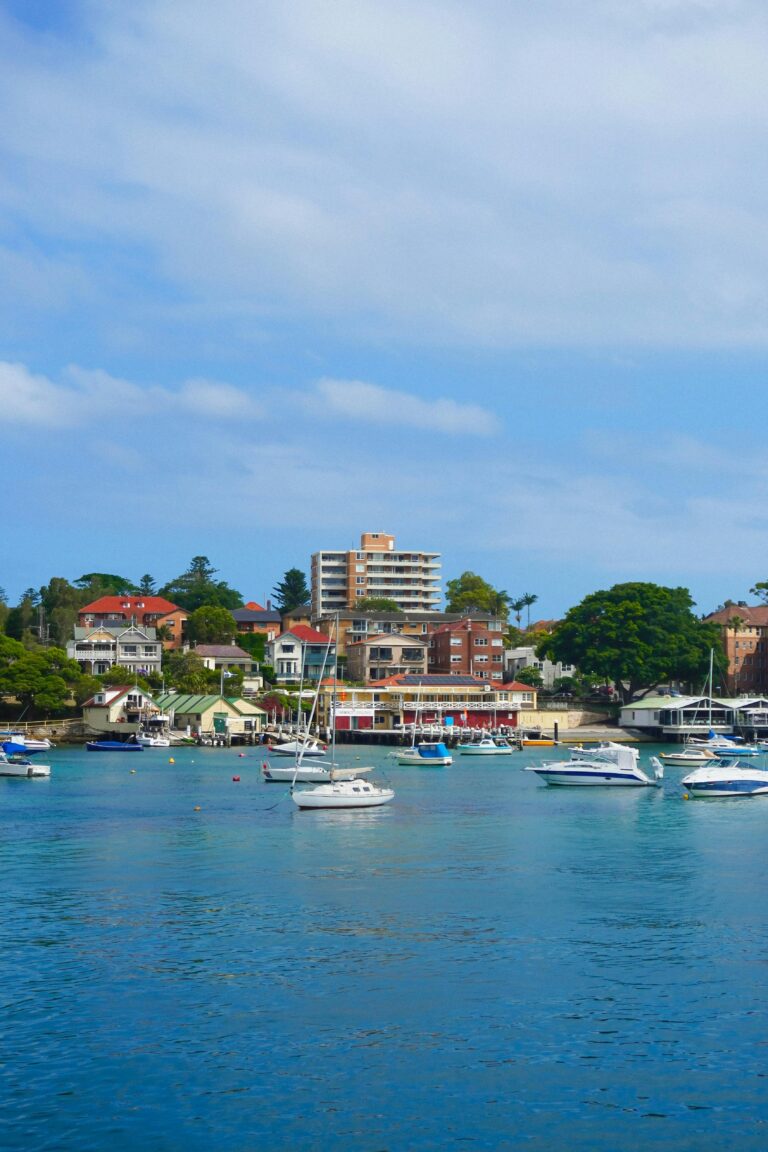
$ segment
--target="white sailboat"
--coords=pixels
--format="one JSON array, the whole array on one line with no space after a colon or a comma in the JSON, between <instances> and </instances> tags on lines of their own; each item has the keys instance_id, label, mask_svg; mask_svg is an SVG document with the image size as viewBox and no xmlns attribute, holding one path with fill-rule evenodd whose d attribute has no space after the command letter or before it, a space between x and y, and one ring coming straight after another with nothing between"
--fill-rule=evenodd
<instances>
[{"instance_id":1,"label":"white sailboat","mask_svg":"<svg viewBox=\"0 0 768 1152\"><path fill-rule=\"evenodd\" d=\"M394 797L394 790L380 787L360 778L362 772L370 772L371 768L342 769L335 762L335 749L337 713L338 654L335 648L333 692L331 763L320 767L328 769L329 779L311 788L296 790L292 785L292 797L299 810L354 809L376 807L390 802ZM295 785L302 767L301 761L297 759ZM335 634L338 639L339 624L337 615L335 625ZM341 778L340 773L352 772L351 777ZM315 705L319 696L320 684L318 690Z\"/></svg>"}]
</instances>

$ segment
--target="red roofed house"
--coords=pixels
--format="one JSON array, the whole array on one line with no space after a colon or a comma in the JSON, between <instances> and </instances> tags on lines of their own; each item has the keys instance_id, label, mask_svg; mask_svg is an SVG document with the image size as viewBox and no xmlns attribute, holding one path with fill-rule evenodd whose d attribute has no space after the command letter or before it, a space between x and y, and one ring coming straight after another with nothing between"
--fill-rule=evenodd
<instances>
[{"instance_id":1,"label":"red roofed house","mask_svg":"<svg viewBox=\"0 0 768 1152\"><path fill-rule=\"evenodd\" d=\"M469 618L447 623L435 629L430 636L429 672L450 675L476 676L495 685L504 680L504 653L502 627L501 622L492 620L488 622Z\"/></svg>"},{"instance_id":2,"label":"red roofed house","mask_svg":"<svg viewBox=\"0 0 768 1152\"><path fill-rule=\"evenodd\" d=\"M315 684L334 667L335 644L327 636L308 626L299 624L295 626L289 631L284 632L266 646L265 654L267 661L274 668L276 682L281 683L302 681Z\"/></svg>"},{"instance_id":3,"label":"red roofed house","mask_svg":"<svg viewBox=\"0 0 768 1152\"><path fill-rule=\"evenodd\" d=\"M104 626L128 626L133 624L141 628L165 626L171 636L162 643L168 649L181 647L185 639L185 627L188 613L163 597L148 595L109 595L100 598L82 607L78 614L78 626L89 628Z\"/></svg>"}]
</instances>

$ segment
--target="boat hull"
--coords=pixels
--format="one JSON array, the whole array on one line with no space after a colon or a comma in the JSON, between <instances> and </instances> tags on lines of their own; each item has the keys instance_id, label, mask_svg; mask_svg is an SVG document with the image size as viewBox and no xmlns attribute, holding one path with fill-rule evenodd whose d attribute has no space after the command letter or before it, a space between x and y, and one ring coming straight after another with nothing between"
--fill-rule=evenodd
<instances>
[{"instance_id":1,"label":"boat hull","mask_svg":"<svg viewBox=\"0 0 768 1152\"><path fill-rule=\"evenodd\" d=\"M302 810L323 810L358 809L382 806L392 801L394 797L394 791L390 789L375 789L371 792L355 795L348 791L342 792L321 792L321 789L334 787L330 785L322 785L315 789L293 793L293 799L298 808Z\"/></svg>"},{"instance_id":2,"label":"boat hull","mask_svg":"<svg viewBox=\"0 0 768 1152\"><path fill-rule=\"evenodd\" d=\"M702 769L683 779L681 783L690 795L697 797L739 797L768 794L768 771L747 769L742 769L735 765Z\"/></svg>"},{"instance_id":3,"label":"boat hull","mask_svg":"<svg viewBox=\"0 0 768 1152\"><path fill-rule=\"evenodd\" d=\"M397 764L407 766L434 767L441 767L450 766L453 762L452 756L427 756L403 752L396 755Z\"/></svg>"},{"instance_id":4,"label":"boat hull","mask_svg":"<svg viewBox=\"0 0 768 1152\"><path fill-rule=\"evenodd\" d=\"M368 766L343 768L322 764L317 765L303 764L297 769L294 765L271 765L266 762L261 766L265 782L276 783L330 783L334 780L340 781L351 780L361 775L371 772L373 768Z\"/></svg>"},{"instance_id":5,"label":"boat hull","mask_svg":"<svg viewBox=\"0 0 768 1152\"><path fill-rule=\"evenodd\" d=\"M655 782L649 779L637 777L617 772L582 770L556 770L550 771L534 768L526 768L525 771L532 771L549 785L559 786L614 787L645 787L654 786Z\"/></svg>"},{"instance_id":6,"label":"boat hull","mask_svg":"<svg viewBox=\"0 0 768 1152\"><path fill-rule=\"evenodd\" d=\"M51 766L30 761L26 762L21 761L17 762L10 761L0 762L0 776L12 778L38 778L49 777L51 773Z\"/></svg>"},{"instance_id":7,"label":"boat hull","mask_svg":"<svg viewBox=\"0 0 768 1152\"><path fill-rule=\"evenodd\" d=\"M88 752L142 752L144 745L137 743L98 741L92 741L85 744Z\"/></svg>"}]
</instances>

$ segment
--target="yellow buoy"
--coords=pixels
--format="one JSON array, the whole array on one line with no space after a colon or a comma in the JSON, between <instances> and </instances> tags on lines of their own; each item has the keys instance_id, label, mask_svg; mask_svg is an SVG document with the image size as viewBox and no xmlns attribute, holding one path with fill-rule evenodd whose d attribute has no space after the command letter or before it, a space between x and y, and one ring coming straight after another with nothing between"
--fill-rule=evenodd
<instances>
[{"instance_id":1,"label":"yellow buoy","mask_svg":"<svg viewBox=\"0 0 768 1152\"><path fill-rule=\"evenodd\" d=\"M175 759L173 757L169 758L169 764L173 764L175 763Z\"/></svg>"},{"instance_id":2,"label":"yellow buoy","mask_svg":"<svg viewBox=\"0 0 768 1152\"><path fill-rule=\"evenodd\" d=\"M688 793L684 793L683 795L683 799L686 800L690 799L689 798L689 794Z\"/></svg>"}]
</instances>

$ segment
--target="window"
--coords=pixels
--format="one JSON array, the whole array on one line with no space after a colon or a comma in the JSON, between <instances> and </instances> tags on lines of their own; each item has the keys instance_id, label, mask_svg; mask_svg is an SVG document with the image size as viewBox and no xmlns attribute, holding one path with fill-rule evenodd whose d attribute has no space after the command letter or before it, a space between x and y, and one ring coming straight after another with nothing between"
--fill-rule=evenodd
<instances>
[{"instance_id":1,"label":"window","mask_svg":"<svg viewBox=\"0 0 768 1152\"><path fill-rule=\"evenodd\" d=\"M361 585L365 584L365 577L360 576L356 576L356 584Z\"/></svg>"},{"instance_id":2,"label":"window","mask_svg":"<svg viewBox=\"0 0 768 1152\"><path fill-rule=\"evenodd\" d=\"M356 564L355 567L355 572L358 573L364 573L365 571L365 565L363 564Z\"/></svg>"},{"instance_id":3,"label":"window","mask_svg":"<svg viewBox=\"0 0 768 1152\"><path fill-rule=\"evenodd\" d=\"M452 664L456 664L461 663L462 659L461 655L451 655L450 660Z\"/></svg>"},{"instance_id":4,"label":"window","mask_svg":"<svg viewBox=\"0 0 768 1152\"><path fill-rule=\"evenodd\" d=\"M450 642L451 646L455 646L462 647L462 641L460 637L451 637Z\"/></svg>"},{"instance_id":5,"label":"window","mask_svg":"<svg viewBox=\"0 0 768 1152\"><path fill-rule=\"evenodd\" d=\"M480 637L475 637L474 642L475 647L481 647L488 646L488 639Z\"/></svg>"}]
</instances>

